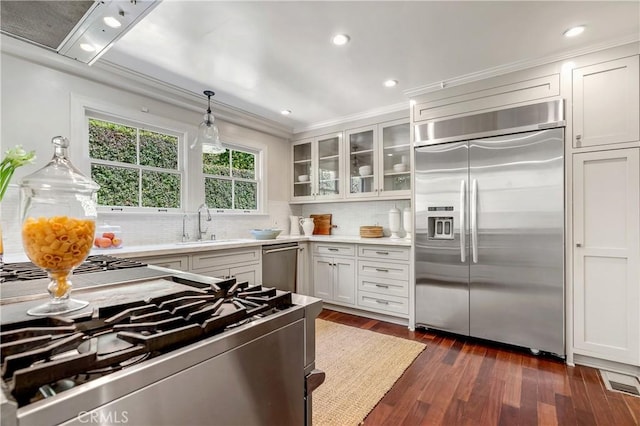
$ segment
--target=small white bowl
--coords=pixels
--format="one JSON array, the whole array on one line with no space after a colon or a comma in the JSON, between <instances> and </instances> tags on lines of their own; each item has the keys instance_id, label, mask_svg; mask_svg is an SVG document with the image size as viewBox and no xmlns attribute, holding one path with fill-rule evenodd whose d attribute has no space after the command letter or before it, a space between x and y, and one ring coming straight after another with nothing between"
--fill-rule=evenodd
<instances>
[{"instance_id":1,"label":"small white bowl","mask_svg":"<svg viewBox=\"0 0 640 426\"><path fill-rule=\"evenodd\" d=\"M397 164L393 165L393 170L396 172L405 172L407 169L407 165L402 163Z\"/></svg>"},{"instance_id":2,"label":"small white bowl","mask_svg":"<svg viewBox=\"0 0 640 426\"><path fill-rule=\"evenodd\" d=\"M359 172L360 176L367 176L372 174L372 168L370 165L367 165L359 167Z\"/></svg>"},{"instance_id":3,"label":"small white bowl","mask_svg":"<svg viewBox=\"0 0 640 426\"><path fill-rule=\"evenodd\" d=\"M309 175L299 175L298 177L298 181L301 182L307 182L309 179Z\"/></svg>"}]
</instances>

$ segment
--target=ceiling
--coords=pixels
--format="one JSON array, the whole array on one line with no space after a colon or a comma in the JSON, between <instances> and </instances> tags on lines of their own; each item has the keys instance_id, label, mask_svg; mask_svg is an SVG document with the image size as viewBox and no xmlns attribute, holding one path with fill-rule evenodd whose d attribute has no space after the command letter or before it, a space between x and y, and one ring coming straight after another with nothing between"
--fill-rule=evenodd
<instances>
[{"instance_id":1,"label":"ceiling","mask_svg":"<svg viewBox=\"0 0 640 426\"><path fill-rule=\"evenodd\" d=\"M499 1L495 2L421 1L280 1L190 1L164 0L114 45L101 59L196 93L209 89L216 92L214 100L280 123L296 131L313 128L346 118L400 109L408 105L407 91L473 75L489 70L535 64L545 59L557 59L566 54L638 40L640 31L640 2L634 1ZM562 37L563 30L579 24L586 25L586 32L575 38ZM334 46L330 40L335 33L347 33L352 39L343 47ZM396 79L400 84L389 89L382 84L385 79ZM292 110L291 116L280 115L282 109Z\"/></svg>"}]
</instances>

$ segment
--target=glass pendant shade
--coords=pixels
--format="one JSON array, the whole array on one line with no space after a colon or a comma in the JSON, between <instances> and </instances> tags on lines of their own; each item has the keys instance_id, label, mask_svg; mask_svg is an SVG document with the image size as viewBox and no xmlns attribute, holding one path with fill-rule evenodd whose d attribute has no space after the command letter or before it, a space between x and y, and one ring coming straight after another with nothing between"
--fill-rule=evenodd
<instances>
[{"instance_id":1,"label":"glass pendant shade","mask_svg":"<svg viewBox=\"0 0 640 426\"><path fill-rule=\"evenodd\" d=\"M219 131L216 125L214 124L215 118L211 112L210 105L210 99L215 93L211 91L205 91L204 93L208 98L208 108L203 120L199 126L197 135L190 147L191 149L195 149L201 144L203 153L219 154L225 151L225 149L220 142Z\"/></svg>"}]
</instances>

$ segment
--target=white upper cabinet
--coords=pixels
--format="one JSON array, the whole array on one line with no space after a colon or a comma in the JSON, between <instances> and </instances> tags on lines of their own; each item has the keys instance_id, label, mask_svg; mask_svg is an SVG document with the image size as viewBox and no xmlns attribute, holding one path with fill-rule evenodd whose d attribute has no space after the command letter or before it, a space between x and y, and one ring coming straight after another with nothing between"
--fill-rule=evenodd
<instances>
[{"instance_id":1,"label":"white upper cabinet","mask_svg":"<svg viewBox=\"0 0 640 426\"><path fill-rule=\"evenodd\" d=\"M377 195L378 189L378 173L377 138L377 125L370 126L346 131L347 161L347 166L349 178L347 192L347 197L354 198L371 197Z\"/></svg>"},{"instance_id":2,"label":"white upper cabinet","mask_svg":"<svg viewBox=\"0 0 640 426\"><path fill-rule=\"evenodd\" d=\"M640 137L640 97L639 56L634 56L574 69L573 74L573 147L578 148L638 141Z\"/></svg>"},{"instance_id":3,"label":"white upper cabinet","mask_svg":"<svg viewBox=\"0 0 640 426\"><path fill-rule=\"evenodd\" d=\"M301 201L342 198L342 182L341 178L342 164L342 134L333 134L324 136L302 140L294 143L292 147L293 180L292 185L292 200Z\"/></svg>"},{"instance_id":4,"label":"white upper cabinet","mask_svg":"<svg viewBox=\"0 0 640 426\"><path fill-rule=\"evenodd\" d=\"M411 182L410 157L410 133L409 120L403 119L346 131L347 164L348 186L346 193L346 198L397 197L410 196Z\"/></svg>"}]
</instances>

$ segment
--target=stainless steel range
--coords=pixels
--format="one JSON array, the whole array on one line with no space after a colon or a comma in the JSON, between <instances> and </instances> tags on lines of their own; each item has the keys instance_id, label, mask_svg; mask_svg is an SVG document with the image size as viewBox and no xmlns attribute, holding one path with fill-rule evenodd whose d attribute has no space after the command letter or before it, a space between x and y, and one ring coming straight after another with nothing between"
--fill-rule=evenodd
<instances>
[{"instance_id":1,"label":"stainless steel range","mask_svg":"<svg viewBox=\"0 0 640 426\"><path fill-rule=\"evenodd\" d=\"M324 379L324 373L315 369L315 320L321 309L321 300L275 289L201 276L103 256L89 258L79 270L86 272L73 276L74 292L90 302L89 309L58 317L28 317L25 312L32 306L42 302L48 278L25 280L35 272L28 264L7 264L3 271L1 322L2 393L1 397L2 425L97 424L162 425L290 425L311 424L311 393Z\"/></svg>"}]
</instances>

